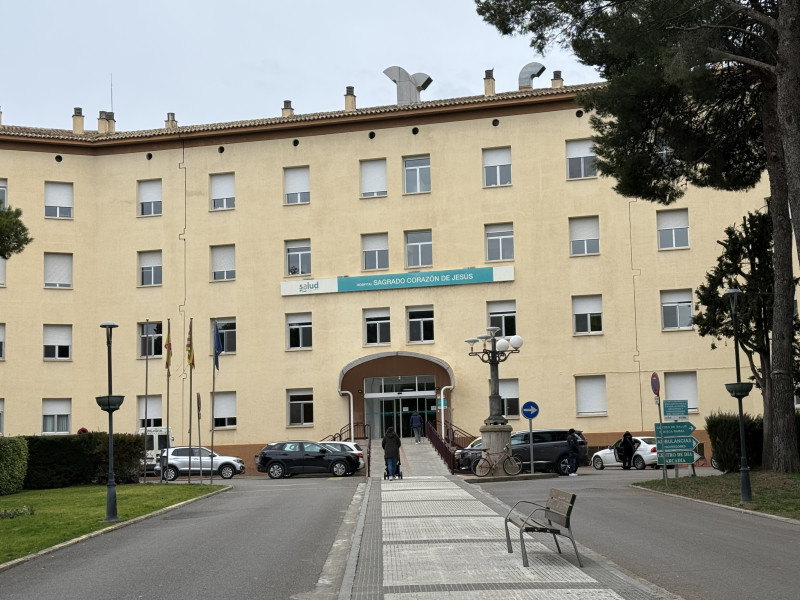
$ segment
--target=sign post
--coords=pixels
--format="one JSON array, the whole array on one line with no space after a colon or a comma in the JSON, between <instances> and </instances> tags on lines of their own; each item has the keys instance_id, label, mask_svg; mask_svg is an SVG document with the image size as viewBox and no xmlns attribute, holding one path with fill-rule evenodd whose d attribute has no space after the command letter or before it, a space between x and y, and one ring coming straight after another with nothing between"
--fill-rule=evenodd
<instances>
[{"instance_id":1,"label":"sign post","mask_svg":"<svg viewBox=\"0 0 800 600\"><path fill-rule=\"evenodd\" d=\"M539 414L539 407L534 401L528 401L522 406L522 415L529 420L529 444L530 470L531 474L534 474L534 466L533 443L532 420Z\"/></svg>"},{"instance_id":2,"label":"sign post","mask_svg":"<svg viewBox=\"0 0 800 600\"><path fill-rule=\"evenodd\" d=\"M657 373L653 372L651 376L651 388L654 395L654 402L657 407L659 418L659 425L663 426L660 398L660 381ZM667 465L663 464L663 475L665 487L668 487L667 469ZM660 438L657 438L657 444L659 439L663 445L663 431Z\"/></svg>"}]
</instances>

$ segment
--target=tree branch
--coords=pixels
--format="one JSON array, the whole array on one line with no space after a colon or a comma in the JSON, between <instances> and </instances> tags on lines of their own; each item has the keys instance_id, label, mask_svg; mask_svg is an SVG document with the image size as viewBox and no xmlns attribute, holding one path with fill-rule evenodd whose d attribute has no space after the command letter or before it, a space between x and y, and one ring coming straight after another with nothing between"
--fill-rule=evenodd
<instances>
[{"instance_id":1,"label":"tree branch","mask_svg":"<svg viewBox=\"0 0 800 600\"><path fill-rule=\"evenodd\" d=\"M741 4L735 0L716 0L717 4L733 12L741 13L750 19L773 29L777 29L777 19L770 17L764 13L755 9L746 6Z\"/></svg>"}]
</instances>

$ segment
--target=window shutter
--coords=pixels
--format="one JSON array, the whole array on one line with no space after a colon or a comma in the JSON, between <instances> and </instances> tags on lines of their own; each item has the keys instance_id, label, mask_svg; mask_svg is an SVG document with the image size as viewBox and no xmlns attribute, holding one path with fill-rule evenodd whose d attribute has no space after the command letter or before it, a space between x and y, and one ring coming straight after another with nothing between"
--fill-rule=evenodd
<instances>
[{"instance_id":1,"label":"window shutter","mask_svg":"<svg viewBox=\"0 0 800 600\"><path fill-rule=\"evenodd\" d=\"M146 252L140 252L139 255L140 267L148 267L161 266L161 251L148 251Z\"/></svg>"},{"instance_id":2,"label":"window shutter","mask_svg":"<svg viewBox=\"0 0 800 600\"><path fill-rule=\"evenodd\" d=\"M141 203L154 202L160 202L162 199L162 180L158 180L138 181L138 188L139 202Z\"/></svg>"},{"instance_id":3,"label":"window shutter","mask_svg":"<svg viewBox=\"0 0 800 600\"><path fill-rule=\"evenodd\" d=\"M492 166L507 165L511 164L511 147L506 148L488 149L483 150L483 166L486 167Z\"/></svg>"},{"instance_id":4,"label":"window shutter","mask_svg":"<svg viewBox=\"0 0 800 600\"><path fill-rule=\"evenodd\" d=\"M309 323L312 321L312 317L311 313L298 313L287 315L287 323L290 324L305 323Z\"/></svg>"},{"instance_id":5,"label":"window shutter","mask_svg":"<svg viewBox=\"0 0 800 600\"><path fill-rule=\"evenodd\" d=\"M510 300L508 301L493 301L488 303L488 310L490 314L499 313L510 313L515 312L516 308L515 304L515 300Z\"/></svg>"},{"instance_id":6,"label":"window shutter","mask_svg":"<svg viewBox=\"0 0 800 600\"><path fill-rule=\"evenodd\" d=\"M568 141L566 145L566 150L567 158L577 158L589 156L593 156L595 154L594 149L594 143L590 140L578 140L574 141Z\"/></svg>"},{"instance_id":7,"label":"window shutter","mask_svg":"<svg viewBox=\"0 0 800 600\"><path fill-rule=\"evenodd\" d=\"M236 397L235 392L216 392L214 395L214 418L222 418L236 416Z\"/></svg>"},{"instance_id":8,"label":"window shutter","mask_svg":"<svg viewBox=\"0 0 800 600\"><path fill-rule=\"evenodd\" d=\"M487 234L513 232L513 224L509 223L503 223L499 224L493 224L485 226L485 231Z\"/></svg>"},{"instance_id":9,"label":"window shutter","mask_svg":"<svg viewBox=\"0 0 800 600\"><path fill-rule=\"evenodd\" d=\"M369 309L364 309L364 315L365 319L374 318L385 317L389 317L390 312L388 308L371 308Z\"/></svg>"},{"instance_id":10,"label":"window shutter","mask_svg":"<svg viewBox=\"0 0 800 600\"><path fill-rule=\"evenodd\" d=\"M664 291L661 291L661 300L662 304L676 302L691 302L692 299L691 290L668 290Z\"/></svg>"},{"instance_id":11,"label":"window shutter","mask_svg":"<svg viewBox=\"0 0 800 600\"><path fill-rule=\"evenodd\" d=\"M46 253L44 259L44 283L66 284L71 285L72 281L72 268L73 256L69 254Z\"/></svg>"},{"instance_id":12,"label":"window shutter","mask_svg":"<svg viewBox=\"0 0 800 600\"><path fill-rule=\"evenodd\" d=\"M607 410L606 395L605 376L581 376L575 378L577 405L578 414L606 414Z\"/></svg>"},{"instance_id":13,"label":"window shutter","mask_svg":"<svg viewBox=\"0 0 800 600\"><path fill-rule=\"evenodd\" d=\"M73 183L45 182L45 204L48 206L73 207Z\"/></svg>"},{"instance_id":14,"label":"window shutter","mask_svg":"<svg viewBox=\"0 0 800 600\"><path fill-rule=\"evenodd\" d=\"M235 245L227 245L225 246L220 246L212 247L212 272L225 271L230 271L235 270Z\"/></svg>"},{"instance_id":15,"label":"window shutter","mask_svg":"<svg viewBox=\"0 0 800 600\"><path fill-rule=\"evenodd\" d=\"M230 198L235 197L235 177L233 173L228 173L226 174L217 174L211 175L211 199Z\"/></svg>"},{"instance_id":16,"label":"window shutter","mask_svg":"<svg viewBox=\"0 0 800 600\"><path fill-rule=\"evenodd\" d=\"M698 409L697 388L697 381L696 372L676 372L674 373L665 373L665 399L674 400L687 400L689 409Z\"/></svg>"},{"instance_id":17,"label":"window shutter","mask_svg":"<svg viewBox=\"0 0 800 600\"><path fill-rule=\"evenodd\" d=\"M138 399L138 418L142 420L145 418L145 403L147 407L147 419L155 419L162 418L162 406L161 395L152 395L150 396L140 396Z\"/></svg>"},{"instance_id":18,"label":"window shutter","mask_svg":"<svg viewBox=\"0 0 800 600\"><path fill-rule=\"evenodd\" d=\"M289 168L285 169L285 191L287 194L292 193L310 192L309 167L299 167L297 168Z\"/></svg>"},{"instance_id":19,"label":"window shutter","mask_svg":"<svg viewBox=\"0 0 800 600\"><path fill-rule=\"evenodd\" d=\"M372 194L385 193L387 189L386 159L361 161L361 194Z\"/></svg>"},{"instance_id":20,"label":"window shutter","mask_svg":"<svg viewBox=\"0 0 800 600\"><path fill-rule=\"evenodd\" d=\"M504 398L519 398L519 388L518 379L500 379L498 383L499 383L499 395Z\"/></svg>"},{"instance_id":21,"label":"window shutter","mask_svg":"<svg viewBox=\"0 0 800 600\"><path fill-rule=\"evenodd\" d=\"M71 403L70 399L42 399L42 415L70 414Z\"/></svg>"},{"instance_id":22,"label":"window shutter","mask_svg":"<svg viewBox=\"0 0 800 600\"><path fill-rule=\"evenodd\" d=\"M689 227L688 214L688 209L677 210L657 211L657 229L672 229L685 227Z\"/></svg>"},{"instance_id":23,"label":"window shutter","mask_svg":"<svg viewBox=\"0 0 800 600\"><path fill-rule=\"evenodd\" d=\"M362 245L364 251L377 250L384 250L388 249L388 234L383 233L381 234L371 234L362 236Z\"/></svg>"},{"instance_id":24,"label":"window shutter","mask_svg":"<svg viewBox=\"0 0 800 600\"><path fill-rule=\"evenodd\" d=\"M577 314L602 313L602 295L592 295L590 296L576 296L572 298L573 314Z\"/></svg>"},{"instance_id":25,"label":"window shutter","mask_svg":"<svg viewBox=\"0 0 800 600\"><path fill-rule=\"evenodd\" d=\"M591 216L589 217L581 217L569 219L570 241L576 240L599 239L599 220L597 216Z\"/></svg>"},{"instance_id":26,"label":"window shutter","mask_svg":"<svg viewBox=\"0 0 800 600\"><path fill-rule=\"evenodd\" d=\"M52 345L69 346L71 343L71 325L44 325L44 345Z\"/></svg>"}]
</instances>

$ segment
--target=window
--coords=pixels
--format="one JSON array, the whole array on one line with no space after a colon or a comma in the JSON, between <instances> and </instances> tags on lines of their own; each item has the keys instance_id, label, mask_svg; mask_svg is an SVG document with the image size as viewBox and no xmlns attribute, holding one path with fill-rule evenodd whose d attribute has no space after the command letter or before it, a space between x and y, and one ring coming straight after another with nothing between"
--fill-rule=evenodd
<instances>
[{"instance_id":1,"label":"window","mask_svg":"<svg viewBox=\"0 0 800 600\"><path fill-rule=\"evenodd\" d=\"M595 254L599 254L599 218L595 216L570 218L569 221L570 246L570 255L575 256Z\"/></svg>"},{"instance_id":2,"label":"window","mask_svg":"<svg viewBox=\"0 0 800 600\"><path fill-rule=\"evenodd\" d=\"M236 352L236 320L233 316L229 318L218 318L216 321L219 333L221 339L222 353L232 353ZM214 351L213 342L213 321L212 324L212 352Z\"/></svg>"},{"instance_id":3,"label":"window","mask_svg":"<svg viewBox=\"0 0 800 600\"><path fill-rule=\"evenodd\" d=\"M425 231L406 232L406 245L407 267L411 268L432 265L432 235L430 230Z\"/></svg>"},{"instance_id":4,"label":"window","mask_svg":"<svg viewBox=\"0 0 800 600\"><path fill-rule=\"evenodd\" d=\"M43 332L43 356L45 360L71 360L72 325L44 325Z\"/></svg>"},{"instance_id":5,"label":"window","mask_svg":"<svg viewBox=\"0 0 800 600\"><path fill-rule=\"evenodd\" d=\"M361 197L364 198L368 197L387 196L387 178L386 159L373 160L361 161L360 165L361 169Z\"/></svg>"},{"instance_id":6,"label":"window","mask_svg":"<svg viewBox=\"0 0 800 600\"><path fill-rule=\"evenodd\" d=\"M509 223L504 224L485 225L486 245L486 251L487 261L493 261L514 260L514 245L513 224Z\"/></svg>"},{"instance_id":7,"label":"window","mask_svg":"<svg viewBox=\"0 0 800 600\"><path fill-rule=\"evenodd\" d=\"M573 330L574 334L595 334L603 332L602 321L602 295L588 295L586 296L572 296L573 325Z\"/></svg>"},{"instance_id":8,"label":"window","mask_svg":"<svg viewBox=\"0 0 800 600\"><path fill-rule=\"evenodd\" d=\"M372 345L389 344L391 340L390 333L390 312L388 308L375 308L371 309L364 309L365 337L365 345Z\"/></svg>"},{"instance_id":9,"label":"window","mask_svg":"<svg viewBox=\"0 0 800 600\"><path fill-rule=\"evenodd\" d=\"M235 279L236 275L235 262L235 245L225 245L223 246L211 246L211 260L212 280L215 281Z\"/></svg>"},{"instance_id":10,"label":"window","mask_svg":"<svg viewBox=\"0 0 800 600\"><path fill-rule=\"evenodd\" d=\"M417 307L408 309L408 342L434 342L434 312L432 307Z\"/></svg>"},{"instance_id":11,"label":"window","mask_svg":"<svg viewBox=\"0 0 800 600\"><path fill-rule=\"evenodd\" d=\"M69 433L70 429L71 399L65 398L57 399L42 399L42 434L64 434Z\"/></svg>"},{"instance_id":12,"label":"window","mask_svg":"<svg viewBox=\"0 0 800 600\"><path fill-rule=\"evenodd\" d=\"M0 360L4 360L6 358L5 351L5 323L0 323Z\"/></svg>"},{"instance_id":13,"label":"window","mask_svg":"<svg viewBox=\"0 0 800 600\"><path fill-rule=\"evenodd\" d=\"M290 390L287 395L288 396L289 426L313 425L313 392L310 390Z\"/></svg>"},{"instance_id":14,"label":"window","mask_svg":"<svg viewBox=\"0 0 800 600\"><path fill-rule=\"evenodd\" d=\"M605 375L594 375L592 376L575 376L575 383L577 411L579 416L607 416L606 386Z\"/></svg>"},{"instance_id":15,"label":"window","mask_svg":"<svg viewBox=\"0 0 800 600\"><path fill-rule=\"evenodd\" d=\"M597 173L596 169L594 145L591 140L579 140L577 141L568 141L566 144L567 168L567 179L573 179L595 177Z\"/></svg>"},{"instance_id":16,"label":"window","mask_svg":"<svg viewBox=\"0 0 800 600\"><path fill-rule=\"evenodd\" d=\"M499 385L499 393L503 402L503 415L506 417L519 418L520 414L519 403L519 387L517 379L500 379L498 383Z\"/></svg>"},{"instance_id":17,"label":"window","mask_svg":"<svg viewBox=\"0 0 800 600\"><path fill-rule=\"evenodd\" d=\"M367 270L388 269L388 234L384 233L374 234L362 235L363 270Z\"/></svg>"},{"instance_id":18,"label":"window","mask_svg":"<svg viewBox=\"0 0 800 600\"><path fill-rule=\"evenodd\" d=\"M138 255L140 276L139 283L140 286L157 286L162 284L162 254L160 250L154 251L139 252Z\"/></svg>"},{"instance_id":19,"label":"window","mask_svg":"<svg viewBox=\"0 0 800 600\"><path fill-rule=\"evenodd\" d=\"M286 315L288 334L288 349L310 349L312 346L312 322L311 313L299 313Z\"/></svg>"},{"instance_id":20,"label":"window","mask_svg":"<svg viewBox=\"0 0 800 600\"><path fill-rule=\"evenodd\" d=\"M0 209L4 209L8 207L7 200L7 179L0 179Z\"/></svg>"},{"instance_id":21,"label":"window","mask_svg":"<svg viewBox=\"0 0 800 600\"><path fill-rule=\"evenodd\" d=\"M6 284L6 260L1 258L0 259L0 286L5 286Z\"/></svg>"},{"instance_id":22,"label":"window","mask_svg":"<svg viewBox=\"0 0 800 600\"><path fill-rule=\"evenodd\" d=\"M679 290L661 291L662 325L662 329L666 330L685 329L692 329L692 293L690 289L686 290Z\"/></svg>"},{"instance_id":23,"label":"window","mask_svg":"<svg viewBox=\"0 0 800 600\"><path fill-rule=\"evenodd\" d=\"M287 260L287 275L305 275L311 273L311 257L310 240L298 240L296 241L286 242Z\"/></svg>"},{"instance_id":24,"label":"window","mask_svg":"<svg viewBox=\"0 0 800 600\"><path fill-rule=\"evenodd\" d=\"M44 286L50 288L72 288L73 262L73 254L44 253Z\"/></svg>"},{"instance_id":25,"label":"window","mask_svg":"<svg viewBox=\"0 0 800 600\"><path fill-rule=\"evenodd\" d=\"M697 384L697 374L693 371L685 372L664 373L665 387L665 400L688 400L688 412L697 413L699 412Z\"/></svg>"},{"instance_id":26,"label":"window","mask_svg":"<svg viewBox=\"0 0 800 600\"><path fill-rule=\"evenodd\" d=\"M516 335L516 317L515 300L488 302L488 319L490 327L499 327L498 337L508 337Z\"/></svg>"},{"instance_id":27,"label":"window","mask_svg":"<svg viewBox=\"0 0 800 600\"><path fill-rule=\"evenodd\" d=\"M156 180L138 181L138 193L139 215L142 216L162 215L162 180Z\"/></svg>"},{"instance_id":28,"label":"window","mask_svg":"<svg viewBox=\"0 0 800 600\"><path fill-rule=\"evenodd\" d=\"M162 399L161 395L151 395L149 396L141 395L137 397L138 422L140 428L149 427L161 427L163 423L162 420Z\"/></svg>"},{"instance_id":29,"label":"window","mask_svg":"<svg viewBox=\"0 0 800 600\"><path fill-rule=\"evenodd\" d=\"M163 331L161 322L146 322L138 324L138 333L139 337L138 352L138 357L143 358L147 358L162 357L162 337Z\"/></svg>"},{"instance_id":30,"label":"window","mask_svg":"<svg viewBox=\"0 0 800 600\"><path fill-rule=\"evenodd\" d=\"M228 173L224 174L212 174L210 177L211 201L211 206L212 210L227 210L235 208L235 178L234 173Z\"/></svg>"},{"instance_id":31,"label":"window","mask_svg":"<svg viewBox=\"0 0 800 600\"><path fill-rule=\"evenodd\" d=\"M309 167L304 167L284 168L285 202L287 205L296 204L306 204L310 202L310 182Z\"/></svg>"},{"instance_id":32,"label":"window","mask_svg":"<svg viewBox=\"0 0 800 600\"><path fill-rule=\"evenodd\" d=\"M235 428L237 424L236 409L236 392L215 392L213 398L214 403L213 408L213 420L215 429L224 428Z\"/></svg>"},{"instance_id":33,"label":"window","mask_svg":"<svg viewBox=\"0 0 800 600\"><path fill-rule=\"evenodd\" d=\"M73 183L45 182L45 217L50 218L59 218L68 219L73 217Z\"/></svg>"},{"instance_id":34,"label":"window","mask_svg":"<svg viewBox=\"0 0 800 600\"><path fill-rule=\"evenodd\" d=\"M689 232L688 209L657 211L658 246L659 250L680 248L685 248L689 247Z\"/></svg>"},{"instance_id":35,"label":"window","mask_svg":"<svg viewBox=\"0 0 800 600\"><path fill-rule=\"evenodd\" d=\"M1 437L4 433L3 425L4 403L4 399L0 397L0 435Z\"/></svg>"},{"instance_id":36,"label":"window","mask_svg":"<svg viewBox=\"0 0 800 600\"><path fill-rule=\"evenodd\" d=\"M483 149L483 156L484 186L487 187L511 185L511 148L498 148L496 149Z\"/></svg>"},{"instance_id":37,"label":"window","mask_svg":"<svg viewBox=\"0 0 800 600\"><path fill-rule=\"evenodd\" d=\"M406 194L411 194L422 193L431 191L430 167L430 156L408 158L404 159L404 178L405 186L404 190Z\"/></svg>"}]
</instances>

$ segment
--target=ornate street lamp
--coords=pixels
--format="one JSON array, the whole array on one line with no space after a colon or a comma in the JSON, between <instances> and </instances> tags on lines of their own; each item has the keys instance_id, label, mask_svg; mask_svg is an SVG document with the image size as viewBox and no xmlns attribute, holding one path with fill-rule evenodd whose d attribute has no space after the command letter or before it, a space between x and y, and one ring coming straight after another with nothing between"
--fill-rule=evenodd
<instances>
[{"instance_id":1,"label":"ornate street lamp","mask_svg":"<svg viewBox=\"0 0 800 600\"><path fill-rule=\"evenodd\" d=\"M118 326L115 322L103 322L100 327L106 330L108 376L108 395L96 397L96 401L102 410L108 413L109 424L108 429L108 441L109 467L107 487L106 522L115 522L119 520L117 513L116 490L113 453L113 412L118 410L124 400L124 396L112 395L112 365L111 358L112 336L112 329Z\"/></svg>"}]
</instances>

